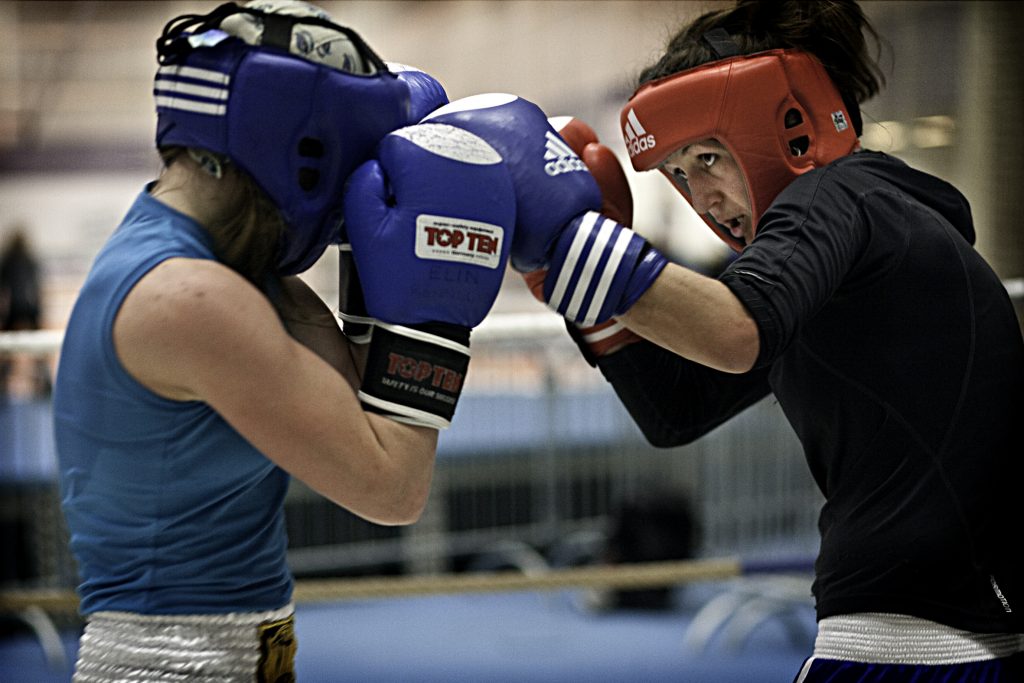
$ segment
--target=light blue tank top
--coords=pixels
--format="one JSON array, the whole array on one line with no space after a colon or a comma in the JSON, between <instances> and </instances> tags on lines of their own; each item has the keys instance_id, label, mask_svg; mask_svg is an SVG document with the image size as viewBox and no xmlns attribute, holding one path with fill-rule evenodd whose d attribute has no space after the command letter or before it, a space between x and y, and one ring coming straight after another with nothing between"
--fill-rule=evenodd
<instances>
[{"instance_id":1,"label":"light blue tank top","mask_svg":"<svg viewBox=\"0 0 1024 683\"><path fill-rule=\"evenodd\" d=\"M115 355L111 326L127 293L151 268L171 257L214 259L209 236L196 222L142 193L97 257L79 295L66 330L55 387L54 411L62 500L82 581L79 588L82 614L109 609L149 614L186 614L277 609L291 600L292 580L287 567L283 504L289 476L254 448L205 403L172 401L155 395L128 375Z\"/></svg>"}]
</instances>

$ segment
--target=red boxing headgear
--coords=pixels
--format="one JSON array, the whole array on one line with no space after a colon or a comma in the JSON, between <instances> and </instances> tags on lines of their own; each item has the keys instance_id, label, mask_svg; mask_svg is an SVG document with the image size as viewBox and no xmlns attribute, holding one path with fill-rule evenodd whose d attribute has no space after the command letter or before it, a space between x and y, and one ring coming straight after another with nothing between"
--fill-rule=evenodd
<instances>
[{"instance_id":1,"label":"red boxing headgear","mask_svg":"<svg viewBox=\"0 0 1024 683\"><path fill-rule=\"evenodd\" d=\"M853 152L858 140L844 102L819 60L807 52L793 49L778 49L715 61L644 84L634 94L621 112L621 126L633 166L638 172L654 169L680 148L713 137L731 152L744 175L751 204L751 221L754 226L777 195L799 175ZM731 247L738 251L744 246L708 214L701 217ZM665 173L692 206L692 201L686 184Z\"/></svg>"}]
</instances>

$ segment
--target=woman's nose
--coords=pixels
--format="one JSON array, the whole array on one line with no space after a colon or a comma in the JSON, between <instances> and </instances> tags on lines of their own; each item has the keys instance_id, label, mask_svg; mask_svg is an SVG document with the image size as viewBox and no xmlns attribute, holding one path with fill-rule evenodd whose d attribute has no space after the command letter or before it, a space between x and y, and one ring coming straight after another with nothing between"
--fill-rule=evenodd
<instances>
[{"instance_id":1,"label":"woman's nose","mask_svg":"<svg viewBox=\"0 0 1024 683\"><path fill-rule=\"evenodd\" d=\"M710 182L699 174L693 174L693 176L689 181L689 187L693 206L697 213L702 214L709 213L721 201L722 195Z\"/></svg>"}]
</instances>

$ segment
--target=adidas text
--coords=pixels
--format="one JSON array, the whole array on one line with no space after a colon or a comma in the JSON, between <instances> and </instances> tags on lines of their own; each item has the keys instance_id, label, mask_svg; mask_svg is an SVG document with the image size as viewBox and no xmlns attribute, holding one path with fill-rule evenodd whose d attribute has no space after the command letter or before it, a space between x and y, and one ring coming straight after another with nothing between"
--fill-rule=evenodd
<instances>
[{"instance_id":1,"label":"adidas text","mask_svg":"<svg viewBox=\"0 0 1024 683\"><path fill-rule=\"evenodd\" d=\"M550 176L555 176L564 173L575 171L583 171L587 170L585 165L578 157L570 158L566 157L545 163L545 172Z\"/></svg>"},{"instance_id":2,"label":"adidas text","mask_svg":"<svg viewBox=\"0 0 1024 683\"><path fill-rule=\"evenodd\" d=\"M637 116L634 110L631 108L627 115L627 120L623 128L623 134L630 157L634 157L655 147L656 143L655 136L647 132Z\"/></svg>"},{"instance_id":3,"label":"adidas text","mask_svg":"<svg viewBox=\"0 0 1024 683\"><path fill-rule=\"evenodd\" d=\"M546 162L544 168L546 173L552 177L565 173L579 171L587 171L586 166L566 143L560 137L549 131L546 135L545 156Z\"/></svg>"},{"instance_id":4,"label":"adidas text","mask_svg":"<svg viewBox=\"0 0 1024 683\"><path fill-rule=\"evenodd\" d=\"M655 147L656 145L655 136L650 134L643 137L638 137L630 140L627 144L630 157L634 157Z\"/></svg>"}]
</instances>

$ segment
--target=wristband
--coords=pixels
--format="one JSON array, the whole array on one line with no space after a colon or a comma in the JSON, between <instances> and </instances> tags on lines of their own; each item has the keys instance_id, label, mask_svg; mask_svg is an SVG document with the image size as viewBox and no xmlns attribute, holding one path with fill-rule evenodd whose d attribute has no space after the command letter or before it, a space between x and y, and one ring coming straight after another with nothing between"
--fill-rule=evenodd
<instances>
[{"instance_id":1,"label":"wristband","mask_svg":"<svg viewBox=\"0 0 1024 683\"><path fill-rule=\"evenodd\" d=\"M404 326L376 321L371 339L359 397L365 409L385 415L399 422L441 429L449 427L461 392L470 357L470 328L444 323L430 323L412 326Z\"/></svg>"},{"instance_id":2,"label":"wristband","mask_svg":"<svg viewBox=\"0 0 1024 683\"><path fill-rule=\"evenodd\" d=\"M566 328L569 334L580 350L584 358L591 367L597 367L597 359L611 354L626 346L642 340L640 336L628 329L614 318L591 327L582 328L569 320L565 319Z\"/></svg>"},{"instance_id":3,"label":"wristband","mask_svg":"<svg viewBox=\"0 0 1024 683\"><path fill-rule=\"evenodd\" d=\"M544 281L543 295L548 306L570 320L584 327L590 327L626 312L651 285L667 263L667 259L638 234L613 220L594 212L587 212L575 218L559 236L548 264L549 271Z\"/></svg>"}]
</instances>

